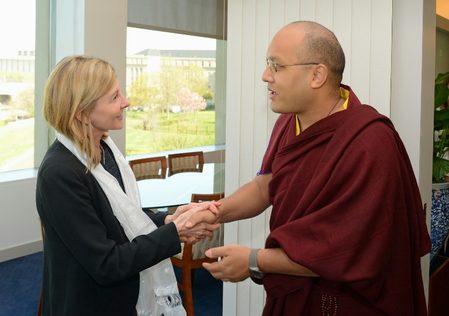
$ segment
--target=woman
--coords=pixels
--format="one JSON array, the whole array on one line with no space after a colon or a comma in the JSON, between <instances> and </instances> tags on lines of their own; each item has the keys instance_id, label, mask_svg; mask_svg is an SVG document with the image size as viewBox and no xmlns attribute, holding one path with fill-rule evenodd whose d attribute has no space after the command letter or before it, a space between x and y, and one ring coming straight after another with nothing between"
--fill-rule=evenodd
<instances>
[{"instance_id":1,"label":"woman","mask_svg":"<svg viewBox=\"0 0 449 316\"><path fill-rule=\"evenodd\" d=\"M86 56L73 56L62 59L50 75L45 90L43 111L45 119L57 132L57 139L48 150L39 169L37 180L36 202L44 233L43 315L82 315L184 315L172 267L168 258L180 252L180 241L192 242L208 234L219 225L202 224L194 229L186 230L185 223L193 213L205 210L211 205L206 203L190 209L180 207L173 215L144 213L140 207L137 185L131 170L108 134L109 130L121 129L123 125L123 110L130 105L121 92L115 71L110 64L100 59Z\"/></svg>"}]
</instances>

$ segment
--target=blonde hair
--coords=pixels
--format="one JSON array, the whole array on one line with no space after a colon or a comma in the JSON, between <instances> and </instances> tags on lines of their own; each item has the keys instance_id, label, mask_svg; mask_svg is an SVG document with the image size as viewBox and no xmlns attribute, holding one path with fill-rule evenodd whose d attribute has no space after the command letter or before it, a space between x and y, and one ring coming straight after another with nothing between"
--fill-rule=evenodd
<instances>
[{"instance_id":1,"label":"blonde hair","mask_svg":"<svg viewBox=\"0 0 449 316\"><path fill-rule=\"evenodd\" d=\"M95 106L98 99L104 95L112 88L116 78L116 72L110 63L98 58L78 55L66 57L59 62L51 73L47 81L44 93L43 115L47 122L60 133L71 139L80 150L86 154L89 169L96 166L101 160L101 152L94 140L93 136L92 127L89 116Z\"/></svg>"}]
</instances>

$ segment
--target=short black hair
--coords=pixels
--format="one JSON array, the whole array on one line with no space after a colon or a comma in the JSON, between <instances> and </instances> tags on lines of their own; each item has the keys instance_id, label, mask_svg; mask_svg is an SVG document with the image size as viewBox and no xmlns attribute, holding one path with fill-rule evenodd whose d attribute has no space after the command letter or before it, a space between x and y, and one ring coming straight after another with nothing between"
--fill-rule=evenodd
<instances>
[{"instance_id":1,"label":"short black hair","mask_svg":"<svg viewBox=\"0 0 449 316\"><path fill-rule=\"evenodd\" d=\"M307 60L321 63L327 66L330 71L331 79L337 86L341 83L345 66L345 56L342 48L334 33L322 25L312 21L297 21L290 24L302 24L305 28L305 34L302 48L300 48L300 54L303 56L307 56Z\"/></svg>"}]
</instances>

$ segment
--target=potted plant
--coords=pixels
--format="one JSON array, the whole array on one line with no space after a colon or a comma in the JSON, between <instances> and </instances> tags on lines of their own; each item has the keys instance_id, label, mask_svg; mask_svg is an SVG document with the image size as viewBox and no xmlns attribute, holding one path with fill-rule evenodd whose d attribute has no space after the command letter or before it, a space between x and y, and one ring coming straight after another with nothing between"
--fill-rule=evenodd
<instances>
[{"instance_id":1,"label":"potted plant","mask_svg":"<svg viewBox=\"0 0 449 316\"><path fill-rule=\"evenodd\" d=\"M446 182L446 175L449 174L449 159L448 155L449 145L449 109L448 105L449 91L449 72L445 73L440 73L435 80L434 114L434 133L433 156L433 171L432 175L433 179L433 183L439 183Z\"/></svg>"},{"instance_id":2,"label":"potted plant","mask_svg":"<svg viewBox=\"0 0 449 316\"><path fill-rule=\"evenodd\" d=\"M449 135L449 107L448 103L449 97L449 72L438 74L435 80L434 115L434 135L433 150L432 189L431 233L432 244L431 259L438 253L449 231Z\"/></svg>"}]
</instances>

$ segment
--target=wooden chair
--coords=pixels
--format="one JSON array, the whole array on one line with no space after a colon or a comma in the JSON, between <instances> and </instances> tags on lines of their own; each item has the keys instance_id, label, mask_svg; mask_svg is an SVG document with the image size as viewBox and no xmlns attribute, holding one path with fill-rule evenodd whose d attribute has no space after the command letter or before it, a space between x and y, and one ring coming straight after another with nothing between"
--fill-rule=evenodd
<instances>
[{"instance_id":1,"label":"wooden chair","mask_svg":"<svg viewBox=\"0 0 449 316\"><path fill-rule=\"evenodd\" d=\"M159 156L157 157L134 159L129 161L130 166L134 173L137 181L138 180L160 178L166 178L167 162L167 158L164 156Z\"/></svg>"},{"instance_id":2,"label":"wooden chair","mask_svg":"<svg viewBox=\"0 0 449 316\"><path fill-rule=\"evenodd\" d=\"M177 255L170 258L173 265L181 269L181 280L178 284L179 289L183 294L183 302L188 316L194 316L194 309L192 288L193 274L194 270L202 267L202 262L214 262L217 260L205 257L204 253L207 249L223 245L223 224L221 227L214 232L212 238L206 238L194 244L182 244L182 251ZM224 193L215 193L213 194L192 194L191 202L197 202L210 201L214 200L217 201L224 197Z\"/></svg>"},{"instance_id":3,"label":"wooden chair","mask_svg":"<svg viewBox=\"0 0 449 316\"><path fill-rule=\"evenodd\" d=\"M173 154L168 154L168 176L178 173L183 172L202 172L204 163L204 155L202 151L196 151L198 152L193 152Z\"/></svg>"}]
</instances>

